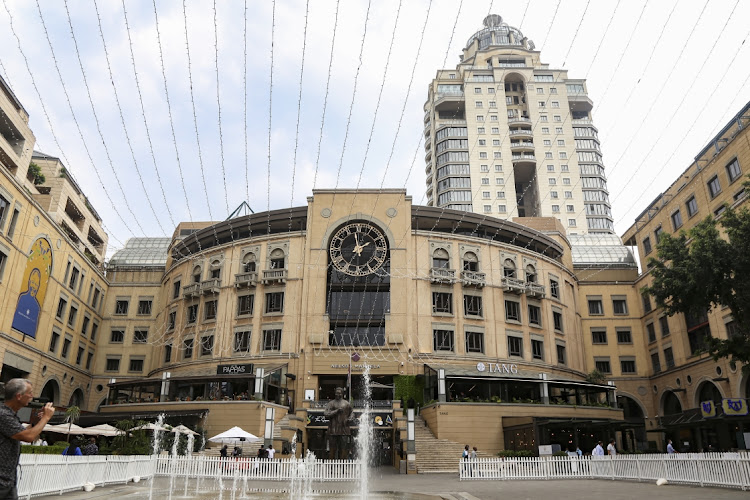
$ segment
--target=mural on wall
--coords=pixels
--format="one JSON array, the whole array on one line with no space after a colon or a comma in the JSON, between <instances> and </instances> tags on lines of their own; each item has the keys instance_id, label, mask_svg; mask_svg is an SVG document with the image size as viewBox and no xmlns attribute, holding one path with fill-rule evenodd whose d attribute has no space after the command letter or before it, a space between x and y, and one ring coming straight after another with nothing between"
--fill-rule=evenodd
<instances>
[{"instance_id":1,"label":"mural on wall","mask_svg":"<svg viewBox=\"0 0 750 500\"><path fill-rule=\"evenodd\" d=\"M53 258L51 245L46 238L40 237L32 244L21 284L22 290L19 296L12 323L12 328L35 339L40 310L45 298L48 283L52 270Z\"/></svg>"}]
</instances>

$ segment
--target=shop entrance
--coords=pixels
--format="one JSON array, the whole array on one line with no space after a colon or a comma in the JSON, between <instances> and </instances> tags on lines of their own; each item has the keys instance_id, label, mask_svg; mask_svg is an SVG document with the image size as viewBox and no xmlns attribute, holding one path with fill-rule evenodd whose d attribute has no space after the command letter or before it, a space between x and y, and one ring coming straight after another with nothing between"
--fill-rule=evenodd
<instances>
[{"instance_id":1,"label":"shop entrance","mask_svg":"<svg viewBox=\"0 0 750 500\"><path fill-rule=\"evenodd\" d=\"M325 401L331 400L335 398L335 391L336 387L343 387L345 391L344 398L349 400L349 392L347 386L347 375L321 375L318 377L319 383L318 400ZM370 392L373 401L389 401L393 399L393 375L376 375L371 377ZM365 395L365 389L362 374L352 374L352 378L351 399L356 400L364 399Z\"/></svg>"}]
</instances>

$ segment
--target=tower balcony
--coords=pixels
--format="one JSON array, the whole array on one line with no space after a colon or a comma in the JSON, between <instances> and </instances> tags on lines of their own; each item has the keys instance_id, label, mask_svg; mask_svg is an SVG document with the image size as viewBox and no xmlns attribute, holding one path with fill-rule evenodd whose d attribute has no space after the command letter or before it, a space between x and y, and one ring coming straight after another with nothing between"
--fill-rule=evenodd
<instances>
[{"instance_id":1,"label":"tower balcony","mask_svg":"<svg viewBox=\"0 0 750 500\"><path fill-rule=\"evenodd\" d=\"M511 151L534 151L534 145L533 141L519 141L513 142L512 140L511 145Z\"/></svg>"},{"instance_id":2,"label":"tower balcony","mask_svg":"<svg viewBox=\"0 0 750 500\"><path fill-rule=\"evenodd\" d=\"M516 130L510 130L509 132L509 136L515 138L531 138L533 137L533 133L531 129L518 129Z\"/></svg>"},{"instance_id":3,"label":"tower balcony","mask_svg":"<svg viewBox=\"0 0 750 500\"><path fill-rule=\"evenodd\" d=\"M514 164L519 163L529 162L534 163L536 162L535 153L513 153L512 156L512 161Z\"/></svg>"},{"instance_id":4,"label":"tower balcony","mask_svg":"<svg viewBox=\"0 0 750 500\"><path fill-rule=\"evenodd\" d=\"M508 122L510 125L515 124L526 124L531 125L531 119L527 117L519 116L514 117L508 118Z\"/></svg>"}]
</instances>

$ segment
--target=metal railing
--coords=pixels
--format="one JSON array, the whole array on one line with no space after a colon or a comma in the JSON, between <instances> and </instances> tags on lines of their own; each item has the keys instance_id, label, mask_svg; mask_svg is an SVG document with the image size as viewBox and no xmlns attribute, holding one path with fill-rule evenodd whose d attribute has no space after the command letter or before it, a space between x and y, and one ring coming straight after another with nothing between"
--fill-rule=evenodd
<instances>
[{"instance_id":1,"label":"metal railing","mask_svg":"<svg viewBox=\"0 0 750 500\"><path fill-rule=\"evenodd\" d=\"M712 486L736 488L747 490L750 486L750 455L746 451L736 453L698 453L676 454L628 455L595 457L540 457L506 458L480 458L473 460L466 460L459 463L460 480L593 479L653 481L663 478L672 483L685 484L697 486Z\"/></svg>"},{"instance_id":2,"label":"metal railing","mask_svg":"<svg viewBox=\"0 0 750 500\"><path fill-rule=\"evenodd\" d=\"M288 273L287 269L272 269L268 270L262 270L263 276L262 280L264 284L276 281L283 283L286 281Z\"/></svg>"}]
</instances>

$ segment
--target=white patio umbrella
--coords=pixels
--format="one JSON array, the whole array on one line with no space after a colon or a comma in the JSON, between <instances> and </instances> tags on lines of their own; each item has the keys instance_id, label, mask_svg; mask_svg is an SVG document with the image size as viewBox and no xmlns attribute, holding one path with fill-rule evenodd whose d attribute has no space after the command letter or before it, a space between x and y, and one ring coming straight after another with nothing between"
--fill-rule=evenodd
<instances>
[{"instance_id":1,"label":"white patio umbrella","mask_svg":"<svg viewBox=\"0 0 750 500\"><path fill-rule=\"evenodd\" d=\"M168 432L172 432L171 430L153 423L149 423L129 429L129 431L144 430L157 431Z\"/></svg>"},{"instance_id":2,"label":"white patio umbrella","mask_svg":"<svg viewBox=\"0 0 750 500\"><path fill-rule=\"evenodd\" d=\"M82 434L86 435L111 437L123 434L123 432L115 427L108 424L102 424L98 425L84 428Z\"/></svg>"},{"instance_id":3,"label":"white patio umbrella","mask_svg":"<svg viewBox=\"0 0 750 500\"><path fill-rule=\"evenodd\" d=\"M208 441L217 442L229 442L233 443L240 442L249 442L262 440L260 438L236 426L232 428L208 439Z\"/></svg>"},{"instance_id":4,"label":"white patio umbrella","mask_svg":"<svg viewBox=\"0 0 750 500\"><path fill-rule=\"evenodd\" d=\"M48 432L52 432L64 434L76 435L80 434L84 434L84 428L83 428L75 424L62 423L64 424L50 425L45 425L44 431Z\"/></svg>"},{"instance_id":5,"label":"white patio umbrella","mask_svg":"<svg viewBox=\"0 0 750 500\"><path fill-rule=\"evenodd\" d=\"M182 434L189 435L198 435L198 433L181 424L172 428L172 432L176 431Z\"/></svg>"}]
</instances>

